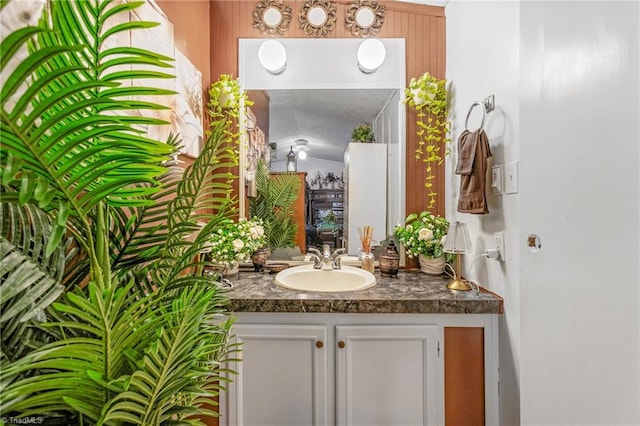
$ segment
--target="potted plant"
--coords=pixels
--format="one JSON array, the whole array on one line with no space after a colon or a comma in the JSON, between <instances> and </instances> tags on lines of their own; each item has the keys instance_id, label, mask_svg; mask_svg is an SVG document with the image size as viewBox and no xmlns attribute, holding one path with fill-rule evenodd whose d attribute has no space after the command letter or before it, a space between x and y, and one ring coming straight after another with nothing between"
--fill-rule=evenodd
<instances>
[{"instance_id":1,"label":"potted plant","mask_svg":"<svg viewBox=\"0 0 640 426\"><path fill-rule=\"evenodd\" d=\"M228 74L221 74L216 82L213 83L209 91L210 106L215 108L228 109L239 111L241 104L241 100L244 100L244 106L250 106L254 104L248 98L246 92L242 90L238 81Z\"/></svg>"},{"instance_id":2,"label":"potted plant","mask_svg":"<svg viewBox=\"0 0 640 426\"><path fill-rule=\"evenodd\" d=\"M1 150L0 259L2 266L2 354L0 368L2 418L67 412L79 424L129 424L152 425L186 421L194 415L215 416L206 406L219 391L220 364L229 353L227 343L232 319L226 310L227 301L211 277L203 273L207 264L198 258L213 231L236 213L229 179L223 179L237 162L237 154L228 148L229 121L210 109L211 125L201 155L183 171L171 163L181 141L175 136L166 141L151 140L139 131L140 126L161 124L158 120L130 113L136 108L163 109L161 104L130 100L139 95L163 96L168 92L139 84L150 76L172 79L170 59L144 49L114 46L109 37L155 25L148 22L126 21L103 32L103 23L111 17L131 12L142 3L51 0L38 26L22 28L6 36L1 45L3 80ZM137 70L134 65L142 63L154 69Z\"/></svg>"},{"instance_id":3,"label":"potted plant","mask_svg":"<svg viewBox=\"0 0 640 426\"><path fill-rule=\"evenodd\" d=\"M323 181L324 177L323 177L321 172L320 171L316 171L316 172L310 180L309 185L313 188L317 187L317 189L322 189L323 185Z\"/></svg>"},{"instance_id":4,"label":"potted plant","mask_svg":"<svg viewBox=\"0 0 640 426\"><path fill-rule=\"evenodd\" d=\"M208 246L209 254L213 263L222 270L224 275L232 275L238 272L238 267L240 262L248 261L254 252L263 247L266 242L265 231L261 220L257 218L249 220L241 218L236 221L230 220L218 227L211 233Z\"/></svg>"},{"instance_id":5,"label":"potted plant","mask_svg":"<svg viewBox=\"0 0 640 426\"><path fill-rule=\"evenodd\" d=\"M441 165L444 157L450 153L449 145L451 141L449 134L451 127L451 122L446 119L448 115L446 81L435 78L427 72L418 78L412 78L409 85L405 90L404 102L415 109L417 114L416 129L418 138L415 153L415 158L424 162L426 167L426 176L425 187L428 191L429 201L427 208L431 209L435 205L437 194L434 190L433 184L435 167Z\"/></svg>"},{"instance_id":6,"label":"potted plant","mask_svg":"<svg viewBox=\"0 0 640 426\"><path fill-rule=\"evenodd\" d=\"M331 186L331 188L335 188L335 183L337 182L337 178L333 172L327 172L324 178L323 179L324 182L327 187Z\"/></svg>"},{"instance_id":7,"label":"potted plant","mask_svg":"<svg viewBox=\"0 0 640 426\"><path fill-rule=\"evenodd\" d=\"M352 132L351 136L352 140L357 142L368 143L375 142L375 138L372 127L370 123L365 123L356 127Z\"/></svg>"},{"instance_id":8,"label":"potted plant","mask_svg":"<svg viewBox=\"0 0 640 426\"><path fill-rule=\"evenodd\" d=\"M406 255L410 258L418 257L420 265L421 271L430 274L441 274L444 270L445 262L454 260L454 256L445 256L444 248L443 244L449 227L449 222L443 217L437 216L427 211L423 211L418 214L411 214L406 217L404 226L395 226L394 233L397 239L404 247Z\"/></svg>"},{"instance_id":9,"label":"potted plant","mask_svg":"<svg viewBox=\"0 0 640 426\"><path fill-rule=\"evenodd\" d=\"M264 227L267 247L273 250L284 247L295 247L297 227L293 216L293 206L298 197L300 182L297 176L293 174L281 174L270 176L269 170L264 162L260 159L256 172L256 183L257 197L250 199L249 204L249 214L251 218L259 219Z\"/></svg>"}]
</instances>

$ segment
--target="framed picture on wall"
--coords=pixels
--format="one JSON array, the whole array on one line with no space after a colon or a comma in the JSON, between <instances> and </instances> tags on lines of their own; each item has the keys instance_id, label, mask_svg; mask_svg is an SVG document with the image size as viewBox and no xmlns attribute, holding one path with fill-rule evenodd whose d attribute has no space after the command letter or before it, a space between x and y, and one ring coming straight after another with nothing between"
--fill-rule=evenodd
<instances>
[{"instance_id":1,"label":"framed picture on wall","mask_svg":"<svg viewBox=\"0 0 640 426\"><path fill-rule=\"evenodd\" d=\"M199 156L204 137L203 118L202 74L188 59L188 58L177 49L175 49L175 55L176 91L178 92L176 96L176 104L174 114L174 119L176 130L180 135L183 147L180 153L193 157Z\"/></svg>"}]
</instances>

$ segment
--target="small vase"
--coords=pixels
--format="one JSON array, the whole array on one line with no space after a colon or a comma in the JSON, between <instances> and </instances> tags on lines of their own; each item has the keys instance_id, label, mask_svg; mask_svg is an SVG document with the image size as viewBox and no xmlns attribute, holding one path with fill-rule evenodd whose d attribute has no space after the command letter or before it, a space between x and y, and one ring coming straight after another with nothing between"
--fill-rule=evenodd
<instances>
[{"instance_id":1,"label":"small vase","mask_svg":"<svg viewBox=\"0 0 640 426\"><path fill-rule=\"evenodd\" d=\"M267 257L271 254L271 250L265 247L257 250L252 254L251 259L255 272L264 272L264 267L267 262Z\"/></svg>"},{"instance_id":2,"label":"small vase","mask_svg":"<svg viewBox=\"0 0 640 426\"><path fill-rule=\"evenodd\" d=\"M212 271L218 274L222 278L236 275L239 271L239 262L236 261L228 263L214 263L214 267L213 267Z\"/></svg>"},{"instance_id":3,"label":"small vase","mask_svg":"<svg viewBox=\"0 0 640 426\"><path fill-rule=\"evenodd\" d=\"M439 275L444 272L445 262L445 256L441 256L436 258L428 258L423 255L419 255L419 260L420 268L421 272L432 275Z\"/></svg>"},{"instance_id":4,"label":"small vase","mask_svg":"<svg viewBox=\"0 0 640 426\"><path fill-rule=\"evenodd\" d=\"M367 271L371 273L374 273L375 269L374 260L374 256L370 249L369 250L363 251L360 252L361 268L362 269Z\"/></svg>"}]
</instances>

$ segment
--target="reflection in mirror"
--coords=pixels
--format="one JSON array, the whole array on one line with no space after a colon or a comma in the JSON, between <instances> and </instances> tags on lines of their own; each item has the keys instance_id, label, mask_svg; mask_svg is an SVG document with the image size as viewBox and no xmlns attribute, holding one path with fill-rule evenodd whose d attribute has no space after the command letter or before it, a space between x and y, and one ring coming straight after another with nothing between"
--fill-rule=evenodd
<instances>
[{"instance_id":1,"label":"reflection in mirror","mask_svg":"<svg viewBox=\"0 0 640 426\"><path fill-rule=\"evenodd\" d=\"M328 33L335 28L337 7L329 0L306 0L302 5L298 17L298 27L304 30L305 34L315 37L326 37Z\"/></svg>"},{"instance_id":2,"label":"reflection in mirror","mask_svg":"<svg viewBox=\"0 0 640 426\"><path fill-rule=\"evenodd\" d=\"M263 0L259 1L253 14L253 27L258 29L264 35L277 36L282 36L289 28L291 20L291 7L287 5L281 0Z\"/></svg>"},{"instance_id":3,"label":"reflection in mirror","mask_svg":"<svg viewBox=\"0 0 640 426\"><path fill-rule=\"evenodd\" d=\"M305 248L327 244L333 249L345 246L349 255L357 256L361 245L357 227L374 226L374 244L380 244L390 233L400 215L394 180L399 172L397 168L400 162L399 129L400 89L360 89L318 90L269 90L265 92L269 102L268 142L275 147L270 153L270 172L275 173L287 171L287 154L291 148L298 154L297 173L306 173L306 185L303 222L298 226L304 226ZM351 139L353 130L364 123L371 123L375 136L375 143L356 143ZM282 256L292 256L292 251L272 250L271 260L283 260ZM301 248L300 253L294 252L293 256L299 256L307 250ZM393 174L391 182L387 181L387 174ZM303 160L301 153L307 154Z\"/></svg>"},{"instance_id":4,"label":"reflection in mirror","mask_svg":"<svg viewBox=\"0 0 640 426\"><path fill-rule=\"evenodd\" d=\"M385 8L378 4L377 0L354 0L347 10L347 14L345 20L345 26L353 35L363 37L371 37L376 35L381 29L384 22Z\"/></svg>"},{"instance_id":5,"label":"reflection in mirror","mask_svg":"<svg viewBox=\"0 0 640 426\"><path fill-rule=\"evenodd\" d=\"M282 21L282 15L278 8L272 7L268 7L263 15L263 20L266 25L271 28L277 27Z\"/></svg>"},{"instance_id":6,"label":"reflection in mirror","mask_svg":"<svg viewBox=\"0 0 640 426\"><path fill-rule=\"evenodd\" d=\"M322 7L316 6L310 9L307 15L307 19L310 25L317 27L321 27L326 22L327 18L327 13Z\"/></svg>"},{"instance_id":7,"label":"reflection in mirror","mask_svg":"<svg viewBox=\"0 0 640 426\"><path fill-rule=\"evenodd\" d=\"M375 15L373 11L370 7L362 7L357 10L355 16L355 20L358 26L362 28L369 28L373 24L375 19Z\"/></svg>"}]
</instances>

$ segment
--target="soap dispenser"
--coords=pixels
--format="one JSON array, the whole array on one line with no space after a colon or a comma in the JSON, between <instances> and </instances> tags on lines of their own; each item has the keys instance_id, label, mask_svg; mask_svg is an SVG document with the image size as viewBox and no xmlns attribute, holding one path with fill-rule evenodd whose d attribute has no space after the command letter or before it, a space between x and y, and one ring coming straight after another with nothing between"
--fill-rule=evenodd
<instances>
[{"instance_id":1,"label":"soap dispenser","mask_svg":"<svg viewBox=\"0 0 640 426\"><path fill-rule=\"evenodd\" d=\"M399 255L396 247L394 241L390 241L388 246L386 250L379 256L379 266L380 272L382 277L386 277L397 278L399 267Z\"/></svg>"}]
</instances>

